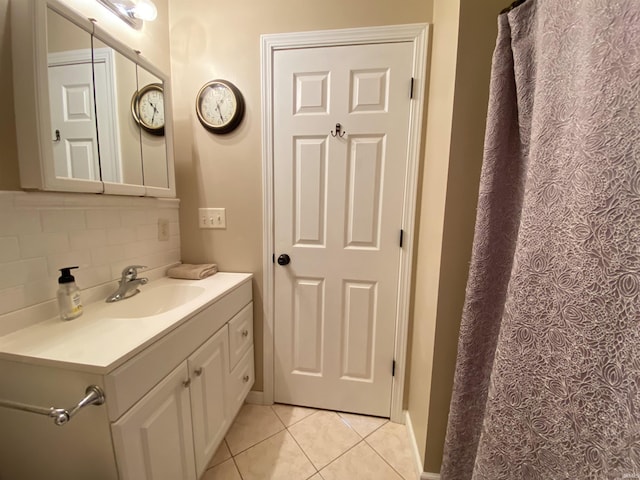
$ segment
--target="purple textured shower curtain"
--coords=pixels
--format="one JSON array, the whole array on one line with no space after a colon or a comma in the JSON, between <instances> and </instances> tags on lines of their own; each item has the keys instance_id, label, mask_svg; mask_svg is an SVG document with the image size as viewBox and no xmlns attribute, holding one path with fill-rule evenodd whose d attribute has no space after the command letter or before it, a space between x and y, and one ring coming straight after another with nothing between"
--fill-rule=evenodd
<instances>
[{"instance_id":1,"label":"purple textured shower curtain","mask_svg":"<svg viewBox=\"0 0 640 480\"><path fill-rule=\"evenodd\" d=\"M640 479L640 0L530 0L499 18L499 31L493 62L488 119L474 245L460 334L457 365L441 475L442 480Z\"/></svg>"}]
</instances>

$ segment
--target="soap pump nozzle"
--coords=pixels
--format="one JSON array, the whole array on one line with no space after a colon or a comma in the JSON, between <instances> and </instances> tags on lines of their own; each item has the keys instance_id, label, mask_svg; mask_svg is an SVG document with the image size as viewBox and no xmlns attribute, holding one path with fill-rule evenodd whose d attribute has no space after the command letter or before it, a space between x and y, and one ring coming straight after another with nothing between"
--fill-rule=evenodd
<instances>
[{"instance_id":1,"label":"soap pump nozzle","mask_svg":"<svg viewBox=\"0 0 640 480\"><path fill-rule=\"evenodd\" d=\"M74 267L67 267L59 269L59 270L61 272L61 276L57 279L59 284L67 283L71 283L75 281L75 277L71 274L71 270L73 269L77 269L80 267L76 266L72 266Z\"/></svg>"}]
</instances>

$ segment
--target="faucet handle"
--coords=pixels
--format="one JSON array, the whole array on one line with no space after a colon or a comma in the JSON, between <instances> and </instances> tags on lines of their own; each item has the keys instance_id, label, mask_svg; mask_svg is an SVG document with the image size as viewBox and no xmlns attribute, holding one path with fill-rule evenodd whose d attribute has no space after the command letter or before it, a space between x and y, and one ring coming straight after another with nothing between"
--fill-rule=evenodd
<instances>
[{"instance_id":1,"label":"faucet handle","mask_svg":"<svg viewBox=\"0 0 640 480\"><path fill-rule=\"evenodd\" d=\"M131 281L137 278L138 269L143 269L147 268L146 266L138 265L132 265L125 267L123 271L122 272L122 278L131 277Z\"/></svg>"}]
</instances>

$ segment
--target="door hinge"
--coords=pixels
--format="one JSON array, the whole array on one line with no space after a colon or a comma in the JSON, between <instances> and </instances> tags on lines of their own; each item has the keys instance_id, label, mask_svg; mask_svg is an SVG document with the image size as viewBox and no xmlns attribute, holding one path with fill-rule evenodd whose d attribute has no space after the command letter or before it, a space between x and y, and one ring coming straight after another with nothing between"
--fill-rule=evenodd
<instances>
[{"instance_id":1,"label":"door hinge","mask_svg":"<svg viewBox=\"0 0 640 480\"><path fill-rule=\"evenodd\" d=\"M272 263L275 263L275 254L272 254Z\"/></svg>"},{"instance_id":2,"label":"door hinge","mask_svg":"<svg viewBox=\"0 0 640 480\"><path fill-rule=\"evenodd\" d=\"M402 228L400 231L400 234L399 245L401 249L403 247L403 243L404 231Z\"/></svg>"},{"instance_id":3,"label":"door hinge","mask_svg":"<svg viewBox=\"0 0 640 480\"><path fill-rule=\"evenodd\" d=\"M411 100L413 98L414 90L414 85L415 81L414 77L411 78L410 89L410 96Z\"/></svg>"},{"instance_id":4,"label":"door hinge","mask_svg":"<svg viewBox=\"0 0 640 480\"><path fill-rule=\"evenodd\" d=\"M395 376L396 362L394 359L392 362L392 377L394 377Z\"/></svg>"}]
</instances>

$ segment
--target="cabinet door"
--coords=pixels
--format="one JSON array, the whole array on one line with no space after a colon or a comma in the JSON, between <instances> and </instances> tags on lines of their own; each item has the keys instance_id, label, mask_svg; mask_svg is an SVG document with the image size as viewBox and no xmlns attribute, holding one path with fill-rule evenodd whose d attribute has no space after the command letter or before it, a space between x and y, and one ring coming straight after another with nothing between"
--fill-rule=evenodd
<instances>
[{"instance_id":1,"label":"cabinet door","mask_svg":"<svg viewBox=\"0 0 640 480\"><path fill-rule=\"evenodd\" d=\"M187 362L183 362L127 412L121 419L111 425L118 468L122 480L139 480L143 479L164 480L195 480L196 476L193 452L193 445Z\"/></svg>"},{"instance_id":2,"label":"cabinet door","mask_svg":"<svg viewBox=\"0 0 640 480\"><path fill-rule=\"evenodd\" d=\"M199 476L203 472L225 434L229 425L230 420L227 415L225 387L228 370L228 337L226 325L188 358L189 371L192 379L191 388L191 400L196 467Z\"/></svg>"}]
</instances>

